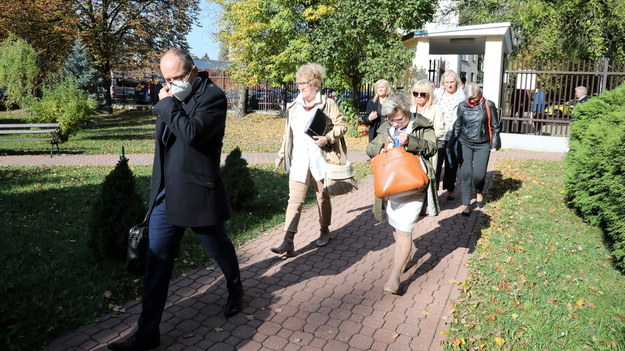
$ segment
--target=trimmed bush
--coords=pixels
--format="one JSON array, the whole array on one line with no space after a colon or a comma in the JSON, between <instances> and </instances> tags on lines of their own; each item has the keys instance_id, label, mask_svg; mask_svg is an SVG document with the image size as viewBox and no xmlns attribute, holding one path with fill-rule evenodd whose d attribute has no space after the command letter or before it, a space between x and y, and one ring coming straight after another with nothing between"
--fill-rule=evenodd
<instances>
[{"instance_id":1,"label":"trimmed bush","mask_svg":"<svg viewBox=\"0 0 625 351\"><path fill-rule=\"evenodd\" d=\"M123 152L116 166L105 178L99 195L92 207L91 218L89 224L89 236L88 245L98 257L110 258L118 261L125 262L127 245L128 231L134 225L142 221L147 211L139 194L136 189L136 179L128 165L128 161Z\"/></svg>"},{"instance_id":2,"label":"trimmed bush","mask_svg":"<svg viewBox=\"0 0 625 351\"><path fill-rule=\"evenodd\" d=\"M66 77L58 84L52 87L47 87L43 89L43 97L32 104L28 109L30 114L29 123L59 123L61 127L61 139L66 142L69 136L76 133L90 118L97 103L88 93L79 89L71 78Z\"/></svg>"},{"instance_id":3,"label":"trimmed bush","mask_svg":"<svg viewBox=\"0 0 625 351\"><path fill-rule=\"evenodd\" d=\"M258 192L248 167L247 166L247 161L241 157L242 155L241 150L237 147L230 152L225 161L224 165L221 169L221 173L225 184L229 194L230 204L234 211L238 211L244 208L254 200L257 196Z\"/></svg>"},{"instance_id":4,"label":"trimmed bush","mask_svg":"<svg viewBox=\"0 0 625 351\"><path fill-rule=\"evenodd\" d=\"M567 196L571 204L583 218L602 229L610 239L615 263L620 269L625 270L625 206L625 85L616 88L575 107L573 124L571 124L570 151L565 160L566 167L565 182Z\"/></svg>"}]
</instances>

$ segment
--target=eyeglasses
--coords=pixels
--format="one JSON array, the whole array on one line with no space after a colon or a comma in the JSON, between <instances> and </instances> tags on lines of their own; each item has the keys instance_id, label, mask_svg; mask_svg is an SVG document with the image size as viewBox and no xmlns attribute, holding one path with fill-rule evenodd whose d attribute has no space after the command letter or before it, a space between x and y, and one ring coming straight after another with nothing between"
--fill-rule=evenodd
<instances>
[{"instance_id":1,"label":"eyeglasses","mask_svg":"<svg viewBox=\"0 0 625 351\"><path fill-rule=\"evenodd\" d=\"M425 92L412 92L412 95L415 97L420 97L425 98L429 95Z\"/></svg>"},{"instance_id":2,"label":"eyeglasses","mask_svg":"<svg viewBox=\"0 0 625 351\"><path fill-rule=\"evenodd\" d=\"M310 81L305 81L297 82L296 80L295 84L299 87L310 87L312 82Z\"/></svg>"},{"instance_id":3,"label":"eyeglasses","mask_svg":"<svg viewBox=\"0 0 625 351\"><path fill-rule=\"evenodd\" d=\"M179 76L172 79L169 82L165 82L164 84L167 88L171 88L173 86L180 88L180 86L173 82L180 80L185 81L188 79L192 72L189 72L189 73L183 76Z\"/></svg>"},{"instance_id":4,"label":"eyeglasses","mask_svg":"<svg viewBox=\"0 0 625 351\"><path fill-rule=\"evenodd\" d=\"M405 119L405 115L404 117L400 117L402 118L392 120L388 119L387 120L389 124L395 124L402 123Z\"/></svg>"}]
</instances>

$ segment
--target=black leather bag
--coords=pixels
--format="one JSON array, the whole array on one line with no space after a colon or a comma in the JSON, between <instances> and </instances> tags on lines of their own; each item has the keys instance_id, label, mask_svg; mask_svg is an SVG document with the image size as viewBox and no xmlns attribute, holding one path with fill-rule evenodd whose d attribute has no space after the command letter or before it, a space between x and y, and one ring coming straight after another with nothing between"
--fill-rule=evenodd
<instances>
[{"instance_id":1,"label":"black leather bag","mask_svg":"<svg viewBox=\"0 0 625 351\"><path fill-rule=\"evenodd\" d=\"M145 268L146 257L148 249L148 215L147 215L143 222L132 227L129 231L126 264L127 270L131 273L139 275L143 275Z\"/></svg>"}]
</instances>

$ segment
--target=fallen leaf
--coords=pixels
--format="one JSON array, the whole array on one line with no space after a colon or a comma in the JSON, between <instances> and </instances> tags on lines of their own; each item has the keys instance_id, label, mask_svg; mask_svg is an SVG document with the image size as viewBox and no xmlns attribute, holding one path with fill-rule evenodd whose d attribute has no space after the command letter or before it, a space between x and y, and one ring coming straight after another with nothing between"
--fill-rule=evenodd
<instances>
[{"instance_id":1,"label":"fallen leaf","mask_svg":"<svg viewBox=\"0 0 625 351\"><path fill-rule=\"evenodd\" d=\"M500 347L504 345L505 343L505 339L504 339L500 337L495 337L495 341Z\"/></svg>"},{"instance_id":2,"label":"fallen leaf","mask_svg":"<svg viewBox=\"0 0 625 351\"><path fill-rule=\"evenodd\" d=\"M302 339L300 338L292 338L291 341L295 343L298 343L302 341Z\"/></svg>"},{"instance_id":3,"label":"fallen leaf","mask_svg":"<svg viewBox=\"0 0 625 351\"><path fill-rule=\"evenodd\" d=\"M462 338L456 338L454 341L453 345L455 348L459 348L461 346L459 345L465 344L465 340Z\"/></svg>"},{"instance_id":4,"label":"fallen leaf","mask_svg":"<svg viewBox=\"0 0 625 351\"><path fill-rule=\"evenodd\" d=\"M399 334L396 332L395 332L391 334L392 338L395 339L399 337Z\"/></svg>"}]
</instances>

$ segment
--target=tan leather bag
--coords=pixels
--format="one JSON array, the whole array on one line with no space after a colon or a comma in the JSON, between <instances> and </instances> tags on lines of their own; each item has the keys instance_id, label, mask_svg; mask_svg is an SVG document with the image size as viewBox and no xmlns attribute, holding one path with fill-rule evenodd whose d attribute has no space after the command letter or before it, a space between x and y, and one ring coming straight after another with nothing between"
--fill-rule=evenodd
<instances>
[{"instance_id":1,"label":"tan leather bag","mask_svg":"<svg viewBox=\"0 0 625 351\"><path fill-rule=\"evenodd\" d=\"M376 196L382 198L395 198L422 191L426 188L429 183L429 179L426 173L427 169L421 157L406 151L403 147L395 147L381 153L370 160L374 179L374 191Z\"/></svg>"}]
</instances>

